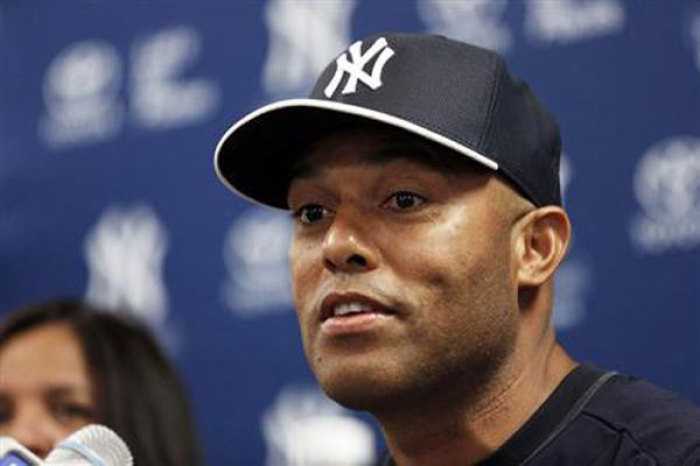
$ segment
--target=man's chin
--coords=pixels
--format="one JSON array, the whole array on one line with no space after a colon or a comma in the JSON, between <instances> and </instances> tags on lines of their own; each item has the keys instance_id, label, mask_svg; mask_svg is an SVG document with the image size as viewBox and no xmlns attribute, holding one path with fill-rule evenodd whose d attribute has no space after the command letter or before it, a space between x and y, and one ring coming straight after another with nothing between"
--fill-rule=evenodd
<instances>
[{"instance_id":1,"label":"man's chin","mask_svg":"<svg viewBox=\"0 0 700 466\"><path fill-rule=\"evenodd\" d=\"M375 412L387 407L395 401L397 394L402 393L400 381L385 371L373 369L364 369L353 367L319 374L318 381L327 396L348 409Z\"/></svg>"},{"instance_id":2,"label":"man's chin","mask_svg":"<svg viewBox=\"0 0 700 466\"><path fill-rule=\"evenodd\" d=\"M340 387L334 384L322 384L322 387L327 396L346 408L353 410L375 412L377 409L386 404L387 400L390 396L387 391L383 391L376 386L369 386L363 383L352 383L347 383Z\"/></svg>"}]
</instances>

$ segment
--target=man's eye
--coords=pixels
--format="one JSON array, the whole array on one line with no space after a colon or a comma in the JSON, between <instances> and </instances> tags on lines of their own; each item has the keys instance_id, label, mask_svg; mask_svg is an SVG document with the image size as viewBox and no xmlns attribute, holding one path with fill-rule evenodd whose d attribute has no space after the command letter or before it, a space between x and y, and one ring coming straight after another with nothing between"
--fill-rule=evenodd
<instances>
[{"instance_id":1,"label":"man's eye","mask_svg":"<svg viewBox=\"0 0 700 466\"><path fill-rule=\"evenodd\" d=\"M385 206L391 209L398 210L403 210L412 209L417 207L424 203L425 199L421 196L411 192L405 191L401 191L393 194L389 197L385 203Z\"/></svg>"},{"instance_id":2,"label":"man's eye","mask_svg":"<svg viewBox=\"0 0 700 466\"><path fill-rule=\"evenodd\" d=\"M320 205L316 204L310 204L303 206L296 211L294 216L299 219L302 223L306 224L310 224L314 223L323 219L326 213L326 209Z\"/></svg>"}]
</instances>

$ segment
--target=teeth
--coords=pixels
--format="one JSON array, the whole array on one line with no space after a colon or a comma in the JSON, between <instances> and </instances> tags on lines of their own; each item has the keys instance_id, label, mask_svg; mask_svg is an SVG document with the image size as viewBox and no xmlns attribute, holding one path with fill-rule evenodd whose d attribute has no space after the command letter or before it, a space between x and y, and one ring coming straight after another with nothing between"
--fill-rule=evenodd
<instances>
[{"instance_id":1,"label":"teeth","mask_svg":"<svg viewBox=\"0 0 700 466\"><path fill-rule=\"evenodd\" d=\"M353 302L349 303L343 303L335 306L334 311L334 316L342 316L347 315L353 313L366 312L370 312L371 308L366 304L361 303L357 302Z\"/></svg>"}]
</instances>

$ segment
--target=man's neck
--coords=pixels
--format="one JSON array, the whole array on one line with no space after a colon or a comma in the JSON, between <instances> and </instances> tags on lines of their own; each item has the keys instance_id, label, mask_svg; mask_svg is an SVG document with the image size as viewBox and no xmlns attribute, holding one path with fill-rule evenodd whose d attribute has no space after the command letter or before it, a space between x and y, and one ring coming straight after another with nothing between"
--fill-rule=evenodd
<instances>
[{"instance_id":1,"label":"man's neck","mask_svg":"<svg viewBox=\"0 0 700 466\"><path fill-rule=\"evenodd\" d=\"M509 361L487 387L478 395L461 396L455 391L431 397L430 401L390 413L375 413L382 426L392 456L399 466L432 465L475 464L491 455L517 431L547 399L563 379L577 365L556 342L552 331L547 337L549 341L545 350Z\"/></svg>"}]
</instances>

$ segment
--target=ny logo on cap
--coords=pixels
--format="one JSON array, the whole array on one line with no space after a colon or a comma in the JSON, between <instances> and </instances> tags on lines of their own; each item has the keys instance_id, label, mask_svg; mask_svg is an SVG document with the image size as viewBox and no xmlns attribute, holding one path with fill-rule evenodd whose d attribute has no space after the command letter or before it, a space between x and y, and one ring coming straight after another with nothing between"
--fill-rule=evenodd
<instances>
[{"instance_id":1,"label":"ny logo on cap","mask_svg":"<svg viewBox=\"0 0 700 466\"><path fill-rule=\"evenodd\" d=\"M357 84L360 80L374 91L382 85L381 78L381 74L384 66L390 58L394 55L394 51L389 47L385 38L380 36L373 44L363 55L361 49L363 41L358 41L352 44L348 50L350 54L350 61L347 52L338 57L336 61L336 70L334 75L324 91L325 96L329 98L334 94L345 73L349 74L347 81L341 92L343 94L348 94L356 92ZM379 53L370 74L364 71L364 67Z\"/></svg>"}]
</instances>

